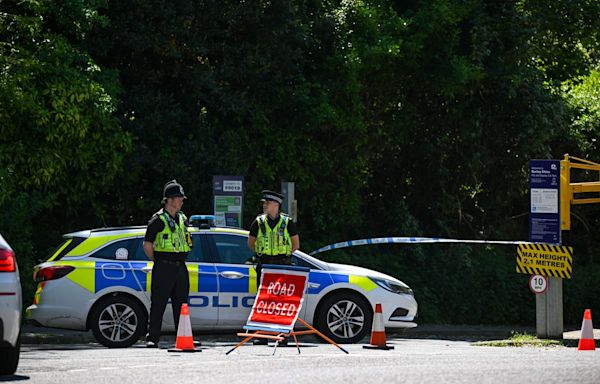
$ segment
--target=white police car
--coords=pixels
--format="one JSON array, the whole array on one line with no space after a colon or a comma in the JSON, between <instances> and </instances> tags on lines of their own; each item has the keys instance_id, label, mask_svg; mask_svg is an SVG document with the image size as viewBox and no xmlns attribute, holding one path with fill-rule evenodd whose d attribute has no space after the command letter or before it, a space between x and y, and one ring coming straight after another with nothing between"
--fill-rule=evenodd
<instances>
[{"instance_id":1,"label":"white police car","mask_svg":"<svg viewBox=\"0 0 600 384\"><path fill-rule=\"evenodd\" d=\"M82 330L91 329L97 341L108 347L128 347L145 335L150 305L150 289L152 262L147 259L142 246L146 226L86 230L64 235L66 240L49 259L33 268L37 288L33 303L26 311L27 316L43 326ZM390 276L371 270L353 266L323 262L298 250L293 256L295 265L310 267L309 281L300 317L317 328L338 343L356 343L371 331L374 304L382 303L385 328L408 328L416 326L417 305L411 289L404 283ZM192 327L195 331L226 330L239 330L246 322L256 294L256 272L252 264L253 254L247 247L247 231L231 228L190 226L194 246L187 263L190 281L189 305ZM170 304L163 317L163 330L175 330Z\"/></svg>"}]
</instances>

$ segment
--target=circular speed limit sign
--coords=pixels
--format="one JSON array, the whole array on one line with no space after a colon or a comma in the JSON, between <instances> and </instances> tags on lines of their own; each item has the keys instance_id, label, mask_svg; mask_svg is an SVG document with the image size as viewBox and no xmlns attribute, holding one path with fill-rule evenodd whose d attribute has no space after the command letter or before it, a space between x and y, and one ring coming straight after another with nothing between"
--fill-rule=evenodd
<instances>
[{"instance_id":1,"label":"circular speed limit sign","mask_svg":"<svg viewBox=\"0 0 600 384\"><path fill-rule=\"evenodd\" d=\"M547 288L547 280L545 276L541 275L532 275L529 280L529 287L532 292L536 294L540 294L545 292Z\"/></svg>"}]
</instances>

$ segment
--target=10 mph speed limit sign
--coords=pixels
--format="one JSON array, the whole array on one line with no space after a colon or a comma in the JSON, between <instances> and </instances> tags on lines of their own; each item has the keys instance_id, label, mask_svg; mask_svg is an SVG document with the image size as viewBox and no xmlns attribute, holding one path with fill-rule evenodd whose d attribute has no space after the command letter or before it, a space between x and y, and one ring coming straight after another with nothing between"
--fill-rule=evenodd
<instances>
[{"instance_id":1,"label":"10 mph speed limit sign","mask_svg":"<svg viewBox=\"0 0 600 384\"><path fill-rule=\"evenodd\" d=\"M532 292L536 294L541 294L545 292L547 288L547 280L545 276L541 275L532 275L529 280L529 287Z\"/></svg>"}]
</instances>

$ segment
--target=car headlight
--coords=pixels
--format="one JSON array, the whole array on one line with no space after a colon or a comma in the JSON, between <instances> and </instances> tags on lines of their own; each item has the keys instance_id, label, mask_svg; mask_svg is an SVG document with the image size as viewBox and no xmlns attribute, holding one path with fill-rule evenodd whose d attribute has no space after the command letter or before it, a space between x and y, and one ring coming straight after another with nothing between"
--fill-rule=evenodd
<instances>
[{"instance_id":1,"label":"car headlight","mask_svg":"<svg viewBox=\"0 0 600 384\"><path fill-rule=\"evenodd\" d=\"M407 286L401 285L395 282L386 279L374 277L369 276L369 280L370 279L379 286L385 289L394 293L400 294L404 294L413 295L413 290Z\"/></svg>"}]
</instances>

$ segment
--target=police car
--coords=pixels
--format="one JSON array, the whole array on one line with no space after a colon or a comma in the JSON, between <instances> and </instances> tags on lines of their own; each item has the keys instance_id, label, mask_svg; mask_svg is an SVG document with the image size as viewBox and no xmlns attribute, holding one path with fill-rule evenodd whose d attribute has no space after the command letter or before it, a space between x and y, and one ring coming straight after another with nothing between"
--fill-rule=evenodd
<instances>
[{"instance_id":1,"label":"police car","mask_svg":"<svg viewBox=\"0 0 600 384\"><path fill-rule=\"evenodd\" d=\"M129 347L145 335L149 312L152 262L148 260L143 250L145 226L85 230L64 235L65 240L48 260L34 267L34 278L37 283L33 304L27 308L26 316L43 326L80 330L91 330L98 342L108 347ZM356 343L370 332L375 304L382 303L384 326L390 328L408 328L416 326L417 305L411 289L404 283L390 276L371 270L354 266L324 262L297 250L293 255L294 264L310 268L309 279L300 317L338 343ZM256 276L253 254L247 246L248 232L240 229L210 226L192 221L195 225L189 228L193 241L193 248L188 256L187 267L189 272L190 290L188 302L193 331L215 331L238 330L246 323L256 295ZM170 304L163 317L163 331L175 330Z\"/></svg>"}]
</instances>

